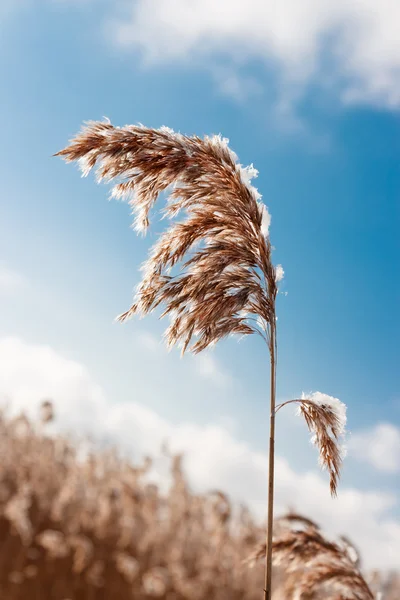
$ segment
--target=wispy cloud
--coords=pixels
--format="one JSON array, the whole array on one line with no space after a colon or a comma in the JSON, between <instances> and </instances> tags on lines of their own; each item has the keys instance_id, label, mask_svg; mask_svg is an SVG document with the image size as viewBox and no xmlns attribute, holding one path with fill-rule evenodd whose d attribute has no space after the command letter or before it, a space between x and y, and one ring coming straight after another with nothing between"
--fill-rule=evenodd
<instances>
[{"instance_id":1,"label":"wispy cloud","mask_svg":"<svg viewBox=\"0 0 400 600\"><path fill-rule=\"evenodd\" d=\"M295 100L299 98L310 83L318 83L327 90L336 87L342 102L370 103L392 108L400 106L400 38L397 33L400 19L400 4L395 0L383 0L378 3L373 0L311 0L307 2L284 0L278 3L272 0L220 0L194 0L189 3L185 0L125 0L126 13L124 20L115 24L116 39L121 46L140 49L148 65L163 62L186 62L196 60L197 64L211 63L214 69L218 59L230 61L229 67L239 73L242 66L254 61L262 61L268 69L280 72L280 82L285 90L293 89ZM238 78L232 75L221 86L241 98L242 92ZM208 61L212 53L214 60Z\"/></svg>"},{"instance_id":2,"label":"wispy cloud","mask_svg":"<svg viewBox=\"0 0 400 600\"><path fill-rule=\"evenodd\" d=\"M13 412L23 409L34 415L42 398L53 398L59 427L81 435L89 433L99 440L114 443L137 459L143 454L155 455L166 440L171 450L185 453L184 465L191 484L198 491L219 488L229 493L234 501L247 503L259 518L263 518L265 513L267 456L239 440L222 424L200 425L188 422L172 423L140 403L111 403L83 365L62 356L50 347L29 344L18 338L0 339L0 394L9 399ZM276 464L276 496L278 511L292 505L319 521L332 533L347 533L363 551L367 566L395 567L400 551L400 523L390 518L387 513L395 506L396 499L389 494L378 491L361 491L354 488L342 488L337 500L330 499L328 485L323 476L316 472L296 473L284 458L278 457ZM159 471L153 475L162 481L166 474L160 462Z\"/></svg>"},{"instance_id":3,"label":"wispy cloud","mask_svg":"<svg viewBox=\"0 0 400 600\"><path fill-rule=\"evenodd\" d=\"M360 461L368 463L379 471L390 473L400 473L400 428L388 423L380 423L373 428L354 434L348 444L350 453Z\"/></svg>"},{"instance_id":4,"label":"wispy cloud","mask_svg":"<svg viewBox=\"0 0 400 600\"><path fill-rule=\"evenodd\" d=\"M140 51L147 66L162 63L187 63L209 69L219 90L242 102L250 96L259 94L266 86L261 72L277 73L282 96L277 105L295 103L301 100L310 84L316 84L324 91L335 92L343 103L371 104L393 109L400 107L400 37L397 32L400 19L400 3L396 0L309 0L305 2L282 0L278 3L274 0L193 0L189 3L185 0L125 0L117 2L101 0L102 12L108 15L105 29L109 37L121 47ZM1 4L0 15L34 4L31 0L7 1ZM43 4L50 2L90 6L95 0L42 0ZM246 74L247 67L256 64L263 65L258 78Z\"/></svg>"},{"instance_id":5,"label":"wispy cloud","mask_svg":"<svg viewBox=\"0 0 400 600\"><path fill-rule=\"evenodd\" d=\"M207 381L221 389L227 389L233 384L234 380L232 376L216 357L209 353L203 353L196 356L192 355L188 356L189 361L188 364L192 367L195 376ZM167 355L167 350L166 345L162 343L162 339L148 331L142 330L135 335L135 344L144 351L156 355L160 358L162 354Z\"/></svg>"},{"instance_id":6,"label":"wispy cloud","mask_svg":"<svg viewBox=\"0 0 400 600\"><path fill-rule=\"evenodd\" d=\"M211 67L211 73L217 89L222 95L227 96L242 104L256 97L262 97L264 90L262 84L253 76L244 75L236 72L234 68L223 66L215 65Z\"/></svg>"},{"instance_id":7,"label":"wispy cloud","mask_svg":"<svg viewBox=\"0 0 400 600\"><path fill-rule=\"evenodd\" d=\"M220 388L229 388L233 383L233 378L224 368L215 357L208 353L208 354L203 353L195 357L194 358L197 371L202 377L210 381Z\"/></svg>"},{"instance_id":8,"label":"wispy cloud","mask_svg":"<svg viewBox=\"0 0 400 600\"><path fill-rule=\"evenodd\" d=\"M162 349L161 339L160 341L156 336L151 333L147 331L143 331L138 332L136 336L136 344L144 349L144 350L152 352L160 352Z\"/></svg>"}]
</instances>

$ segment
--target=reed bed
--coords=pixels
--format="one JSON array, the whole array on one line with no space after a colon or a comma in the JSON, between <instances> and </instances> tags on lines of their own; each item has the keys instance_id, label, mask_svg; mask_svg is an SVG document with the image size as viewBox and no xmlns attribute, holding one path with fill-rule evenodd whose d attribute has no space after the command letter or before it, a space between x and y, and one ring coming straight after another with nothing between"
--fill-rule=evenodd
<instances>
[{"instance_id":1,"label":"reed bed","mask_svg":"<svg viewBox=\"0 0 400 600\"><path fill-rule=\"evenodd\" d=\"M171 480L168 492L163 493L147 479L152 460L146 459L137 465L121 458L114 449L90 451L83 455L78 445L65 437L46 434L47 423L55 417L52 405L46 402L42 407L37 423L30 421L23 415L11 418L0 412L0 598L7 600L21 599L38 600L166 599L171 600L252 600L258 598L263 582L264 527L256 523L246 508L236 510L222 490L196 495L190 490L182 468L182 456L171 456ZM369 573L364 580L359 569L359 556L348 540L327 541L318 527L311 519L288 513L275 521L273 555L274 600L331 598L336 600L373 598L379 590L382 600L400 599L400 578L395 574L384 578L378 573Z\"/></svg>"}]
</instances>

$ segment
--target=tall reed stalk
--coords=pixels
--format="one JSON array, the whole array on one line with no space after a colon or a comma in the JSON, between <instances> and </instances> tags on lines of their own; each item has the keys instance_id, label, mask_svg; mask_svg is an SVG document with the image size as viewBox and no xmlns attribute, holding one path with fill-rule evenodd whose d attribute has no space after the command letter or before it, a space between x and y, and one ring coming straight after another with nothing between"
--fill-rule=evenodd
<instances>
[{"instance_id":1,"label":"tall reed stalk","mask_svg":"<svg viewBox=\"0 0 400 600\"><path fill-rule=\"evenodd\" d=\"M274 477L275 455L275 427L276 405L276 353L277 349L276 336L276 320L271 328L270 353L270 427L269 448L268 452L269 456L268 490L267 509L266 551L265 562L265 577L264 600L270 600L272 593L272 555L273 533L274 511Z\"/></svg>"},{"instance_id":2,"label":"tall reed stalk","mask_svg":"<svg viewBox=\"0 0 400 600\"><path fill-rule=\"evenodd\" d=\"M227 336L259 334L269 346L271 371L270 390L270 429L265 581L264 600L271 600L273 522L276 368L276 298L283 271L281 266L274 267L271 256L272 250L269 234L270 216L258 192L250 183L257 173L253 166L244 168L229 148L228 141L218 136L201 138L184 136L164 127L158 130L138 126L114 127L108 122L90 122L59 155L67 161L78 161L85 176L96 166L98 181L116 181L112 191L113 198L127 198L135 216L135 228L144 233L149 225L149 216L160 192L173 187L163 215L173 219L183 211L186 219L172 225L156 242L142 268L143 275L131 308L118 318L122 321L136 314L145 315L162 305L165 309L161 316L169 316L172 321L165 334L168 346L179 345L184 351L201 352ZM335 493L341 458L337 441L343 431L345 420L344 405L337 400L321 394L298 400L300 410L314 435L322 463L331 472L331 493ZM171 270L178 265L181 269L177 275L171 275Z\"/></svg>"}]
</instances>

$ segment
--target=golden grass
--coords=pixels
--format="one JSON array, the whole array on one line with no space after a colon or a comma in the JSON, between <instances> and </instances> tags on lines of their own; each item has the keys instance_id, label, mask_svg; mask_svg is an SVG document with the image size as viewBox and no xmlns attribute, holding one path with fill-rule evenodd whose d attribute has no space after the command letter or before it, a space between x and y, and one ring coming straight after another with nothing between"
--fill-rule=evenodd
<instances>
[{"instance_id":1,"label":"golden grass","mask_svg":"<svg viewBox=\"0 0 400 600\"><path fill-rule=\"evenodd\" d=\"M138 466L121 459L114 450L92 452L83 458L73 443L60 436L45 436L44 423L52 419L53 411L48 404L41 412L42 423L33 423L23 416L10 419L0 412L0 598L7 600L78 600L127 599L149 600L153 598L173 600L252 600L258 598L263 582L263 570L256 558L265 555L264 529L255 523L245 507L237 515L222 490L200 495L191 493L182 471L181 456L171 457L171 487L166 495L145 480L152 462L148 459ZM357 553L349 551L349 541L328 542L312 520L289 512L284 518L276 520L274 531L274 600L369 598L366 584L359 571ZM383 590L383 600L399 600L400 579L383 579L376 573L369 578L373 590Z\"/></svg>"},{"instance_id":2,"label":"golden grass","mask_svg":"<svg viewBox=\"0 0 400 600\"><path fill-rule=\"evenodd\" d=\"M154 245L143 268L143 275L133 306L119 318L123 320L137 314L144 316L161 305L164 309L163 316L171 316L171 325L166 332L167 345L181 345L183 351L200 352L224 337L233 334L246 335L254 333L270 337L271 329L275 327L275 300L277 292L277 272L271 261L271 244L263 224L267 209L259 200L259 193L248 181L255 170L243 169L225 140L218 136L201 138L180 135L167 128L157 130L140 126L113 127L109 122L90 122L59 155L67 161L78 161L84 176L96 167L98 180L113 181L112 197L127 198L134 214L136 230L145 232L149 225L150 214L160 193L173 186L164 214L169 220L184 214L184 220L173 223ZM171 275L171 271L177 264L181 267L178 275Z\"/></svg>"}]
</instances>

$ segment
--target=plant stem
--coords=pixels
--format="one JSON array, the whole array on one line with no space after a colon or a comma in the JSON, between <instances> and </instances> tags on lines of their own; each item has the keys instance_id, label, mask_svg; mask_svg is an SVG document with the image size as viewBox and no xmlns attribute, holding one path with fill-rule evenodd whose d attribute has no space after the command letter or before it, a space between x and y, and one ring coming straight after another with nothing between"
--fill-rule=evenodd
<instances>
[{"instance_id":1,"label":"plant stem","mask_svg":"<svg viewBox=\"0 0 400 600\"><path fill-rule=\"evenodd\" d=\"M286 401L276 406L275 414L282 408L287 405L289 404L296 403L310 404L310 401L306 399L294 399L292 400Z\"/></svg>"},{"instance_id":2,"label":"plant stem","mask_svg":"<svg viewBox=\"0 0 400 600\"><path fill-rule=\"evenodd\" d=\"M276 391L276 324L271 322L270 341L270 363L271 367L270 384L270 428L269 451L268 499L267 527L266 536L266 550L265 573L264 600L271 600L272 590L272 549L273 527L273 513L274 491L274 462L275 440L275 413Z\"/></svg>"}]
</instances>

